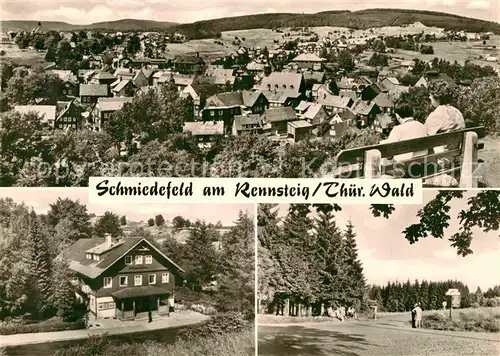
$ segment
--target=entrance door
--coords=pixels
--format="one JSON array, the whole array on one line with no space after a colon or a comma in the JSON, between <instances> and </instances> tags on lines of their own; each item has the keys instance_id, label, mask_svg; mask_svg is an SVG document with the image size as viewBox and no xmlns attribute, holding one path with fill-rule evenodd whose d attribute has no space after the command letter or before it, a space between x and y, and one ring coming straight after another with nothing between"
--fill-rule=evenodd
<instances>
[{"instance_id":1,"label":"entrance door","mask_svg":"<svg viewBox=\"0 0 500 356\"><path fill-rule=\"evenodd\" d=\"M156 310L156 303L152 303L155 301L154 297L141 297L136 299L136 313L141 313Z\"/></svg>"}]
</instances>

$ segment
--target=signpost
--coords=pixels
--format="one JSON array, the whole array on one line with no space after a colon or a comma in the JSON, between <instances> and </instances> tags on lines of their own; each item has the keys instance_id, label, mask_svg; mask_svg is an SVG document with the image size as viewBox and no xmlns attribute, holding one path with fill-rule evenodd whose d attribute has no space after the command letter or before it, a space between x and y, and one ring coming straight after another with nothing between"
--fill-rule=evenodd
<instances>
[{"instance_id":1,"label":"signpost","mask_svg":"<svg viewBox=\"0 0 500 356\"><path fill-rule=\"evenodd\" d=\"M442 305L443 307L444 312L446 310L447 302L445 301L443 301Z\"/></svg>"},{"instance_id":2,"label":"signpost","mask_svg":"<svg viewBox=\"0 0 500 356\"><path fill-rule=\"evenodd\" d=\"M460 295L461 295L458 289L450 289L446 292L446 296L449 296L451 300L450 301L450 319L452 319L452 309L455 308L459 308L460 306ZM443 302L443 307L447 306L446 305L446 302Z\"/></svg>"}]
</instances>

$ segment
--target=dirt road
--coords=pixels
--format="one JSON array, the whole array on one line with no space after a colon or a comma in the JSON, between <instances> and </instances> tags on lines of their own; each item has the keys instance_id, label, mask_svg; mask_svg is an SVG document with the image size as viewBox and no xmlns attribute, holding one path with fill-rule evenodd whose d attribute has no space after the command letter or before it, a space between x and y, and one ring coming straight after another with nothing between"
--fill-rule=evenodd
<instances>
[{"instance_id":1,"label":"dirt road","mask_svg":"<svg viewBox=\"0 0 500 356\"><path fill-rule=\"evenodd\" d=\"M412 329L399 319L391 319L387 317L376 321L368 320L325 323L315 323L272 325L259 325L259 356L279 356L283 355L296 356L342 355L353 356L397 355L414 356L418 355L463 356L479 355L484 356L500 356L500 333L484 333L439 331L418 329Z\"/></svg>"}]
</instances>

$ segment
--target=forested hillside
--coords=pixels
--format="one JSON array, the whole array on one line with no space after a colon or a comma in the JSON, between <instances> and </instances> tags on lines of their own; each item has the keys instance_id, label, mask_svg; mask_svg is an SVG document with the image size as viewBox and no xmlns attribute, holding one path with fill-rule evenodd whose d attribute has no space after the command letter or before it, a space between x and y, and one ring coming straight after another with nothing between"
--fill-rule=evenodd
<instances>
[{"instance_id":1,"label":"forested hillside","mask_svg":"<svg viewBox=\"0 0 500 356\"><path fill-rule=\"evenodd\" d=\"M397 26L420 22L427 26L441 27L450 30L465 30L473 32L484 32L491 31L500 34L500 24L491 22L438 12L394 9L368 9L354 12L349 11L323 12L312 14L280 13L274 13L250 15L209 20L175 26L174 29L184 33L191 39L207 38L214 37L219 33L225 31L259 28L301 27L330 26L347 27L357 29L365 29L374 27Z\"/></svg>"},{"instance_id":2,"label":"forested hillside","mask_svg":"<svg viewBox=\"0 0 500 356\"><path fill-rule=\"evenodd\" d=\"M130 19L102 22L85 25L74 25L62 22L42 22L44 30L71 31L85 29L93 29L123 31L159 31L167 29L184 33L190 39L212 38L223 31L263 28L330 26L348 27L356 29L362 29L387 26L399 26L419 22L427 26L441 27L450 30L465 30L475 32L485 32L490 31L500 34L500 24L492 22L439 12L415 10L391 9L368 9L353 12L348 10L338 11L327 11L310 14L298 13L269 13L230 17L200 21L192 23L178 24L170 22ZM37 21L1 21L2 31L30 31L37 26Z\"/></svg>"}]
</instances>

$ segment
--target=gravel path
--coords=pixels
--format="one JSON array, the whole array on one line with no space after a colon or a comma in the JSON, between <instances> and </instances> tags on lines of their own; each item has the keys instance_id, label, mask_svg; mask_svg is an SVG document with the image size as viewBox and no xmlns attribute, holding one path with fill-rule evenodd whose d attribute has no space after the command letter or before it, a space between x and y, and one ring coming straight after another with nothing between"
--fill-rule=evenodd
<instances>
[{"instance_id":1,"label":"gravel path","mask_svg":"<svg viewBox=\"0 0 500 356\"><path fill-rule=\"evenodd\" d=\"M292 325L287 324L270 326L259 325L259 356L276 356L287 355L294 356L337 355L360 356L393 355L418 356L422 355L457 356L496 356L500 355L500 334L425 330L417 330L404 326L397 326L389 321L351 321L344 323L304 323Z\"/></svg>"}]
</instances>

